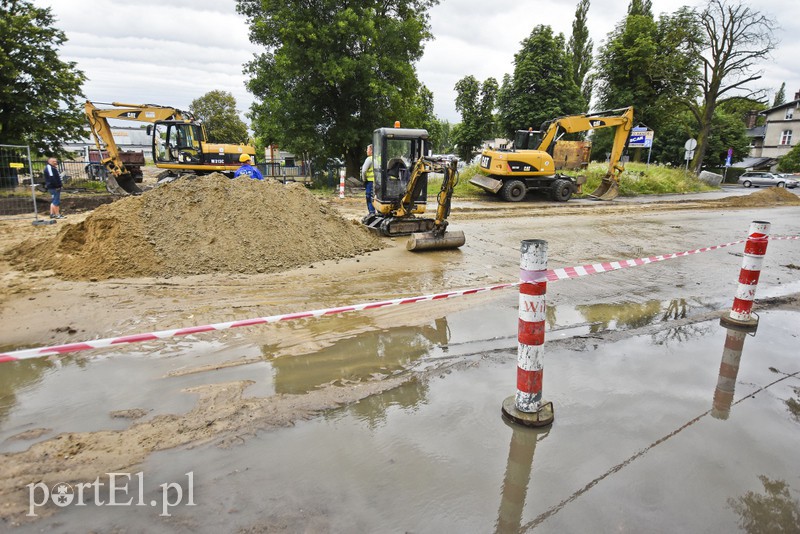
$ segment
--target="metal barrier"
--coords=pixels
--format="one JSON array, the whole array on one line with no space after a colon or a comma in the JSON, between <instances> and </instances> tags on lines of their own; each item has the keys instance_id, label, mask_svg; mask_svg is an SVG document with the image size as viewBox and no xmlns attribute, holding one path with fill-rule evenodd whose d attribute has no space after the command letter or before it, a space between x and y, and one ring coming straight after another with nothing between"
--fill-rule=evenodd
<instances>
[{"instance_id":1,"label":"metal barrier","mask_svg":"<svg viewBox=\"0 0 800 534\"><path fill-rule=\"evenodd\" d=\"M35 174L30 156L30 147L22 145L0 145L0 219L33 219L38 220L37 203L35 188L30 177Z\"/></svg>"}]
</instances>

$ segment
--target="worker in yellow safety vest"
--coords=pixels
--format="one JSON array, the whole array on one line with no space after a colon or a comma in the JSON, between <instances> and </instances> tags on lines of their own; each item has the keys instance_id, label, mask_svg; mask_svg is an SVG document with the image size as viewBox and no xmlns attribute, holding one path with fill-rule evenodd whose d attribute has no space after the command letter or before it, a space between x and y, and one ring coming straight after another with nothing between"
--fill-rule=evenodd
<instances>
[{"instance_id":1,"label":"worker in yellow safety vest","mask_svg":"<svg viewBox=\"0 0 800 534\"><path fill-rule=\"evenodd\" d=\"M365 191L367 208L370 215L377 213L372 203L374 192L374 176L373 153L373 145L371 144L366 147L367 156L361 168L361 178L365 185Z\"/></svg>"}]
</instances>

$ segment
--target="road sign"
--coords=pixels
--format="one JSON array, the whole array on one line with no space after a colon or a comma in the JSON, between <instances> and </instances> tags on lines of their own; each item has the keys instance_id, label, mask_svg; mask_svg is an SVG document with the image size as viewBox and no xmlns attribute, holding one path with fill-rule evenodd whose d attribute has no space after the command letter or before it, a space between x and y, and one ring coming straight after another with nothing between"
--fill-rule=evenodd
<instances>
[{"instance_id":1,"label":"road sign","mask_svg":"<svg viewBox=\"0 0 800 534\"><path fill-rule=\"evenodd\" d=\"M631 148L650 148L652 144L654 132L643 127L634 127L630 135L628 146Z\"/></svg>"},{"instance_id":2,"label":"road sign","mask_svg":"<svg viewBox=\"0 0 800 534\"><path fill-rule=\"evenodd\" d=\"M690 161L694 156L694 150L687 150L685 153L685 159L686 161Z\"/></svg>"},{"instance_id":3,"label":"road sign","mask_svg":"<svg viewBox=\"0 0 800 534\"><path fill-rule=\"evenodd\" d=\"M697 146L697 142L695 139L691 138L686 141L686 142L684 146L687 151L694 151Z\"/></svg>"}]
</instances>

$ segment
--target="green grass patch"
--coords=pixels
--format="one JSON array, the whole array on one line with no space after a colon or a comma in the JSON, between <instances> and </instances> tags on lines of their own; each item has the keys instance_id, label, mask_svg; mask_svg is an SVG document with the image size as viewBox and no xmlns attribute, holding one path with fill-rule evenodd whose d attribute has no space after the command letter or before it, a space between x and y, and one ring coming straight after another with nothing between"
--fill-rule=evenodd
<instances>
[{"instance_id":1,"label":"green grass patch","mask_svg":"<svg viewBox=\"0 0 800 534\"><path fill-rule=\"evenodd\" d=\"M629 197L641 195L686 193L716 190L716 188L701 181L694 174L683 169L652 164L648 165L643 163L628 163L620 177L620 195ZM583 197L594 191L600 184L608 169L608 165L601 163L592 163L582 174L587 175L587 182L583 187Z\"/></svg>"},{"instance_id":2,"label":"green grass patch","mask_svg":"<svg viewBox=\"0 0 800 534\"><path fill-rule=\"evenodd\" d=\"M478 198L487 193L480 188L469 183L469 180L478 173L478 165L465 166L465 167L458 172L457 179L457 183L454 189L453 196L459 198ZM429 177L427 190L429 198L435 198L441 189L443 175L435 174Z\"/></svg>"}]
</instances>

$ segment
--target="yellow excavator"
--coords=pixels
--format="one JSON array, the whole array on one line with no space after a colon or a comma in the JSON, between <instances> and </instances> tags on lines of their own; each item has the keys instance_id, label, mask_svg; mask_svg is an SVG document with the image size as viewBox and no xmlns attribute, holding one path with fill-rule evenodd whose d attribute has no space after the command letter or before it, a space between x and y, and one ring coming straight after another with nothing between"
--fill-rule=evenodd
<instances>
[{"instance_id":1,"label":"yellow excavator","mask_svg":"<svg viewBox=\"0 0 800 534\"><path fill-rule=\"evenodd\" d=\"M205 128L191 114L172 107L149 104L99 103L86 101L85 112L99 153L107 152L107 156L101 159L101 163L108 171L106 186L109 191L115 194L138 194L142 192L124 163L119 149L113 137L109 119L148 122L147 132L152 138L152 152L156 167L167 170L174 175L185 173L201 174L219 172L231 175L240 167L240 155L248 153L254 160L255 150L253 146L238 144L218 144L208 143Z\"/></svg>"},{"instance_id":2,"label":"yellow excavator","mask_svg":"<svg viewBox=\"0 0 800 534\"><path fill-rule=\"evenodd\" d=\"M365 216L361 221L368 228L384 236L410 236L406 246L410 251L436 250L458 248L466 242L463 231L447 231L453 191L457 181L457 160L440 161L432 158L426 129L400 128L398 124L395 128L378 128L373 133L374 198L373 203L377 213ZM434 218L419 217L426 211L428 177L430 173L441 173L443 177L441 188L437 196L437 210Z\"/></svg>"},{"instance_id":3,"label":"yellow excavator","mask_svg":"<svg viewBox=\"0 0 800 534\"><path fill-rule=\"evenodd\" d=\"M543 123L541 131L523 130L516 132L513 150L484 150L481 155L479 167L482 174L478 174L469 182L510 202L521 201L529 190L547 191L553 200L565 202L580 191L586 177L581 176L577 178L556 173L553 155L555 145L561 135L610 127L616 127L608 170L600 185L590 196L602 200L611 200L618 197L620 174L625 170L621 158L627 143L633 123L633 107L562 117ZM537 145L538 136L544 133Z\"/></svg>"}]
</instances>

